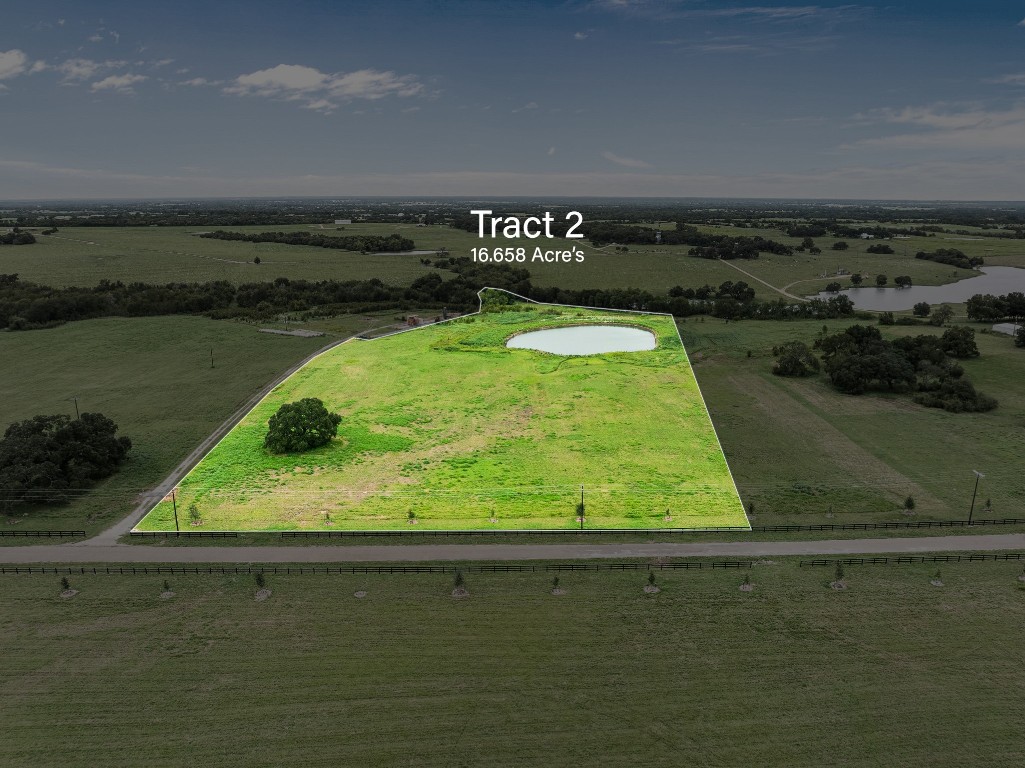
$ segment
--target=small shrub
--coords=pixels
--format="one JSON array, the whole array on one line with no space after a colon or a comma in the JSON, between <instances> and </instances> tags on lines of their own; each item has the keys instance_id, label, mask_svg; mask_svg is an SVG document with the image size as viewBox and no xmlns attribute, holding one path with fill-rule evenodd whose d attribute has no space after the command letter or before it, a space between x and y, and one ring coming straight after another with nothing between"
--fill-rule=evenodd
<instances>
[{"instance_id":1,"label":"small shrub","mask_svg":"<svg viewBox=\"0 0 1025 768\"><path fill-rule=\"evenodd\" d=\"M188 507L188 511L189 517L192 522L199 522L201 518L200 511L197 504L194 500Z\"/></svg>"},{"instance_id":2,"label":"small shrub","mask_svg":"<svg viewBox=\"0 0 1025 768\"><path fill-rule=\"evenodd\" d=\"M163 591L165 592L169 592L170 590L170 586L169 581L165 579L163 582Z\"/></svg>"},{"instance_id":3,"label":"small shrub","mask_svg":"<svg viewBox=\"0 0 1025 768\"><path fill-rule=\"evenodd\" d=\"M844 580L845 574L842 562L837 559L835 570L835 581L840 582Z\"/></svg>"},{"instance_id":4,"label":"small shrub","mask_svg":"<svg viewBox=\"0 0 1025 768\"><path fill-rule=\"evenodd\" d=\"M70 588L70 583L67 577L62 577L60 583L62 591L68 591Z\"/></svg>"},{"instance_id":5,"label":"small shrub","mask_svg":"<svg viewBox=\"0 0 1025 768\"><path fill-rule=\"evenodd\" d=\"M649 571L648 582L649 586L654 586L656 582L656 579L654 571Z\"/></svg>"},{"instance_id":6,"label":"small shrub","mask_svg":"<svg viewBox=\"0 0 1025 768\"><path fill-rule=\"evenodd\" d=\"M903 507L906 511L910 512L914 510L916 506L915 499L910 495L903 501Z\"/></svg>"},{"instance_id":7,"label":"small shrub","mask_svg":"<svg viewBox=\"0 0 1025 768\"><path fill-rule=\"evenodd\" d=\"M558 576L555 576L552 580L552 588L554 589L558 589L560 585L560 580Z\"/></svg>"},{"instance_id":8,"label":"small shrub","mask_svg":"<svg viewBox=\"0 0 1025 768\"><path fill-rule=\"evenodd\" d=\"M462 570L457 569L455 573L454 582L454 587L457 589L464 588L465 584L465 579Z\"/></svg>"},{"instance_id":9,"label":"small shrub","mask_svg":"<svg viewBox=\"0 0 1025 768\"><path fill-rule=\"evenodd\" d=\"M263 589L266 582L264 574L262 572L258 572L255 576L255 582L258 588Z\"/></svg>"}]
</instances>

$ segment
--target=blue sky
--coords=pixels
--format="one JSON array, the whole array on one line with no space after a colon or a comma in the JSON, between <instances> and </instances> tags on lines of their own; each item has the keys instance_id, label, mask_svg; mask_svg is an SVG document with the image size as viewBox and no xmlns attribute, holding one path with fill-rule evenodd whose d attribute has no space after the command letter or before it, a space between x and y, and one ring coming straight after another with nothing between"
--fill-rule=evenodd
<instances>
[{"instance_id":1,"label":"blue sky","mask_svg":"<svg viewBox=\"0 0 1025 768\"><path fill-rule=\"evenodd\" d=\"M792 4L666 0L279 2L49 2L7 3L0 40L0 198L330 195L565 195L796 197L1025 200L1025 4L1004 3Z\"/></svg>"}]
</instances>

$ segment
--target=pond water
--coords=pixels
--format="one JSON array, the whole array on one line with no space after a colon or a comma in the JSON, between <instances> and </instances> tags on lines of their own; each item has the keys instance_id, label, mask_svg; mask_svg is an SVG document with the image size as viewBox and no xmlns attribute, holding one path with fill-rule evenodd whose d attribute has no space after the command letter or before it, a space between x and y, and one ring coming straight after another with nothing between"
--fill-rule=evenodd
<instances>
[{"instance_id":1,"label":"pond water","mask_svg":"<svg viewBox=\"0 0 1025 768\"><path fill-rule=\"evenodd\" d=\"M530 349L561 355L588 355L612 352L628 352L654 350L657 344L655 335L649 331L633 327L612 325L597 325L593 326L574 326L529 332L517 335L508 340L506 344L507 348Z\"/></svg>"},{"instance_id":2,"label":"pond water","mask_svg":"<svg viewBox=\"0 0 1025 768\"><path fill-rule=\"evenodd\" d=\"M954 303L964 302L975 294L989 294L1000 295L1016 291L1025 291L1025 269L1014 267L984 267L980 275L940 286L913 286L909 288L899 289L894 287L878 288L873 285L847 289L840 292L852 300L858 309L881 311L897 311L911 309L915 303L925 302L931 305L947 302ZM826 299L836 294L821 292L816 297ZM874 276L866 276L866 281L874 280Z\"/></svg>"}]
</instances>

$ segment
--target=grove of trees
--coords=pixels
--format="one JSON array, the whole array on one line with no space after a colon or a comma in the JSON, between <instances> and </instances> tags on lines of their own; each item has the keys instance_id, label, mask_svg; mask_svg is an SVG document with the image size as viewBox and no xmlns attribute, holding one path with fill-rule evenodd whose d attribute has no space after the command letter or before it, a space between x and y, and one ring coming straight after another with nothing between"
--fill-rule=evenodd
<instances>
[{"instance_id":1,"label":"grove of trees","mask_svg":"<svg viewBox=\"0 0 1025 768\"><path fill-rule=\"evenodd\" d=\"M964 377L962 368L955 359L978 356L974 329L963 327L948 328L941 336L923 335L885 340L878 329L870 326L854 325L839 333L823 336L815 341L814 348L820 351L825 370L834 386L841 392L856 395L871 391L910 393L915 402L928 407L936 407L952 412L989 411L997 406L997 400L980 392Z\"/></svg>"},{"instance_id":2,"label":"grove of trees","mask_svg":"<svg viewBox=\"0 0 1025 768\"><path fill-rule=\"evenodd\" d=\"M114 473L131 448L131 439L116 435L118 427L111 419L99 413L84 413L77 420L63 414L38 416L10 424L0 442L0 509L8 513L15 504L37 505L65 503L72 497Z\"/></svg>"},{"instance_id":3,"label":"grove of trees","mask_svg":"<svg viewBox=\"0 0 1025 768\"><path fill-rule=\"evenodd\" d=\"M949 249L941 248L931 252L920 251L915 254L916 259L928 260L965 269L971 269L983 265L985 260L981 257L973 256L968 256L958 249Z\"/></svg>"}]
</instances>

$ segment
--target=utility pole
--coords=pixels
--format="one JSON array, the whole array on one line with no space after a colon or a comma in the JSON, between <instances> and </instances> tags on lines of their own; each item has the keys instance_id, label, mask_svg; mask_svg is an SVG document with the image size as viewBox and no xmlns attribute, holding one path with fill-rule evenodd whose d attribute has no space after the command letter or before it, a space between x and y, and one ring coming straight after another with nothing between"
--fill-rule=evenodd
<instances>
[{"instance_id":1,"label":"utility pole","mask_svg":"<svg viewBox=\"0 0 1025 768\"><path fill-rule=\"evenodd\" d=\"M980 479L986 475L973 469L973 472L976 477L975 487L973 493L969 516L968 520L968 524L971 525L972 521L975 503Z\"/></svg>"},{"instance_id":2,"label":"utility pole","mask_svg":"<svg viewBox=\"0 0 1025 768\"><path fill-rule=\"evenodd\" d=\"M175 489L172 489L172 500L176 530L176 532L179 532L179 523L177 513L176 504Z\"/></svg>"},{"instance_id":3,"label":"utility pole","mask_svg":"<svg viewBox=\"0 0 1025 768\"><path fill-rule=\"evenodd\" d=\"M214 351L212 347L210 350L210 366L212 370L214 367Z\"/></svg>"},{"instance_id":4,"label":"utility pole","mask_svg":"<svg viewBox=\"0 0 1025 768\"><path fill-rule=\"evenodd\" d=\"M76 419L80 419L80 415L78 401L78 396L73 396L65 399L69 401L74 401L76 413Z\"/></svg>"},{"instance_id":5,"label":"utility pole","mask_svg":"<svg viewBox=\"0 0 1025 768\"><path fill-rule=\"evenodd\" d=\"M584 528L584 516L585 512L584 497L584 487L585 486L581 485L580 519L580 529L583 530Z\"/></svg>"}]
</instances>

